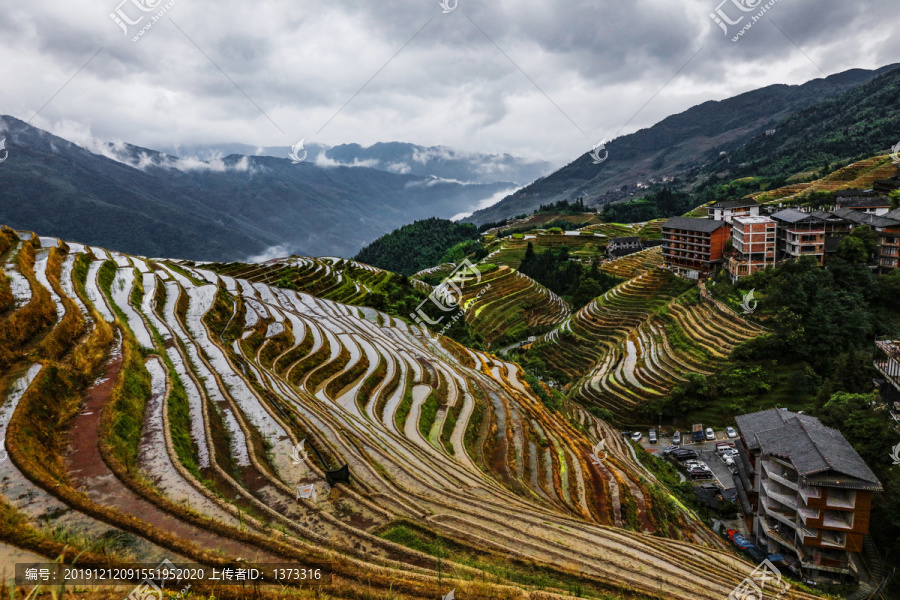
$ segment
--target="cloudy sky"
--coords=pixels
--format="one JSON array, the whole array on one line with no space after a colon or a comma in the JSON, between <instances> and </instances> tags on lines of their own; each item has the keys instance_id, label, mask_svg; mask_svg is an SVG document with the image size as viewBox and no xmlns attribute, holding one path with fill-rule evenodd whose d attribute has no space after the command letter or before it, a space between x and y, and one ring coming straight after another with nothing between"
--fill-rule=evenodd
<instances>
[{"instance_id":1,"label":"cloudy sky","mask_svg":"<svg viewBox=\"0 0 900 600\"><path fill-rule=\"evenodd\" d=\"M900 15L893 0L779 0L734 43L730 38L767 4L759 0L646 0L445 0L447 13L438 0L253 0L124 0L30 0L5 6L0 18L3 59L0 63L0 111L86 145L92 139L129 142L151 148L234 142L263 146L292 145L300 139L325 144L401 141L494 153L503 152L565 164L600 141L650 125L688 107L773 83L797 84L853 68L873 68L900 61ZM727 20L742 22L729 26L727 35L709 15L718 9Z\"/></svg>"}]
</instances>

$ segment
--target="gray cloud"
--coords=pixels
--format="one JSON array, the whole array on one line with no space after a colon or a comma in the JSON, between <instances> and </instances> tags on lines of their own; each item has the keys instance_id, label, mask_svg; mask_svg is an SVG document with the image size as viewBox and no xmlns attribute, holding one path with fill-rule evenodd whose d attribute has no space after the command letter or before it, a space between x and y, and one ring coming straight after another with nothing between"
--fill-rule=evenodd
<instances>
[{"instance_id":1,"label":"gray cloud","mask_svg":"<svg viewBox=\"0 0 900 600\"><path fill-rule=\"evenodd\" d=\"M300 139L329 145L397 140L483 152L502 152L564 164L616 132L653 98L622 132L628 133L706 100L719 99L772 83L798 84L822 76L815 64L829 74L856 67L874 68L900 59L900 42L890 35L900 26L900 16L890 0L781 0L735 44L708 18L719 0L571 0L563 3L503 0L488 3L460 0L458 10L444 16L437 1L418 0L257 2L180 0L135 44L108 17L119 2L99 1L76 7L61 0L34 0L9 7L0 17L5 56L0 66L0 111L28 120L101 46L105 49L44 108L33 124L61 133L78 124L88 137L149 147L238 142L262 146L290 145ZM695 59L661 91L664 85L701 48ZM420 33L391 61L391 57L424 25ZM341 111L345 104L383 67L382 71ZM129 1L123 8L139 16Z\"/></svg>"}]
</instances>

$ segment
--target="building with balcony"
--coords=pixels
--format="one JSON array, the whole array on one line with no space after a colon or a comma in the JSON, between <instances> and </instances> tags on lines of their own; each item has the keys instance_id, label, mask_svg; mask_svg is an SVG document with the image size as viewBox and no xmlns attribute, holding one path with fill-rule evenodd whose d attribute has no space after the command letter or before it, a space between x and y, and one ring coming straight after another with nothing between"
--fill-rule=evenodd
<instances>
[{"instance_id":1,"label":"building with balcony","mask_svg":"<svg viewBox=\"0 0 900 600\"><path fill-rule=\"evenodd\" d=\"M776 250L777 260L795 259L804 256L814 256L820 264L824 263L826 233L827 227L826 220L821 214L804 212L794 209L785 209L774 214L770 217L777 222Z\"/></svg>"},{"instance_id":2,"label":"building with balcony","mask_svg":"<svg viewBox=\"0 0 900 600\"><path fill-rule=\"evenodd\" d=\"M754 200L749 198L742 199L719 201L707 207L708 215L710 219L732 223L734 218L739 217L755 217L760 215L760 210L761 206Z\"/></svg>"},{"instance_id":3,"label":"building with balcony","mask_svg":"<svg viewBox=\"0 0 900 600\"><path fill-rule=\"evenodd\" d=\"M747 477L735 478L735 483L747 493L751 514L747 515L758 545L770 553L784 553L795 572L806 578L827 579L848 575L859 578L863 564L861 557L864 537L869 532L869 518L873 495L883 489L877 478L840 432L824 426L817 418L784 410L773 409L736 417L743 456L741 469Z\"/></svg>"},{"instance_id":4,"label":"building with balcony","mask_svg":"<svg viewBox=\"0 0 900 600\"><path fill-rule=\"evenodd\" d=\"M715 268L723 262L726 243L730 237L731 226L725 221L679 217L674 217L662 224L662 250L666 266L678 273L693 279L710 274Z\"/></svg>"},{"instance_id":5,"label":"building with balcony","mask_svg":"<svg viewBox=\"0 0 900 600\"><path fill-rule=\"evenodd\" d=\"M776 222L768 217L757 216L753 217L735 217L732 222L732 234L733 252L725 264L731 276L733 281L769 267L775 266L776 254Z\"/></svg>"},{"instance_id":6,"label":"building with balcony","mask_svg":"<svg viewBox=\"0 0 900 600\"><path fill-rule=\"evenodd\" d=\"M842 190L835 193L836 198L835 203L835 208L845 208L867 214L871 214L880 216L885 214L891 210L891 204L889 199L886 195L870 190Z\"/></svg>"},{"instance_id":7,"label":"building with balcony","mask_svg":"<svg viewBox=\"0 0 900 600\"><path fill-rule=\"evenodd\" d=\"M625 256L641 251L643 248L640 238L636 236L631 237L623 237L610 239L607 249L607 256L611 259L619 258Z\"/></svg>"},{"instance_id":8,"label":"building with balcony","mask_svg":"<svg viewBox=\"0 0 900 600\"><path fill-rule=\"evenodd\" d=\"M870 227L877 233L879 240L875 261L879 271L883 273L888 272L900 266L900 208L880 216L873 214L862 213L848 208L841 208L834 211L834 216L849 222L851 228L865 225Z\"/></svg>"}]
</instances>

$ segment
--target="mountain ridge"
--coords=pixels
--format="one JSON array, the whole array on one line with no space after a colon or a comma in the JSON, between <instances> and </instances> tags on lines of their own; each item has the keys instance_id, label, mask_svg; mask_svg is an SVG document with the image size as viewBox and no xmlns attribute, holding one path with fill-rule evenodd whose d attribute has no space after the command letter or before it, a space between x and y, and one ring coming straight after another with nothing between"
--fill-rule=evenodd
<instances>
[{"instance_id":1,"label":"mountain ridge","mask_svg":"<svg viewBox=\"0 0 900 600\"><path fill-rule=\"evenodd\" d=\"M464 220L478 225L502 220L518 214L529 213L541 204L579 197L598 203L608 201L603 196L611 190L627 185L632 193L637 192L636 183L687 172L714 160L723 152L729 153L789 116L814 104L840 95L896 69L897 63L872 70L853 69L798 85L774 84L719 101L710 100L667 118L652 126L615 139L605 145L610 157L600 165L595 165L588 152L557 171L526 186L492 206L477 212Z\"/></svg>"}]
</instances>

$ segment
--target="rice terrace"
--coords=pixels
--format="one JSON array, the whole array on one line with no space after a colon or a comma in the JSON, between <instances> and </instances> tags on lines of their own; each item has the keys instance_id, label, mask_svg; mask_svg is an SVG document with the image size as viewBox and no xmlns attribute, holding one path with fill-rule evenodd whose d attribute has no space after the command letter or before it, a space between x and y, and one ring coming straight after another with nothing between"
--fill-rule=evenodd
<instances>
[{"instance_id":1,"label":"rice terrace","mask_svg":"<svg viewBox=\"0 0 900 600\"><path fill-rule=\"evenodd\" d=\"M900 14L884 0L837 3L685 0L577 3L453 0L307 3L123 0L84 11L50 0L3 11L3 111L0 115L0 598L19 600L887 600L900 598L900 66L894 55Z\"/></svg>"}]
</instances>

